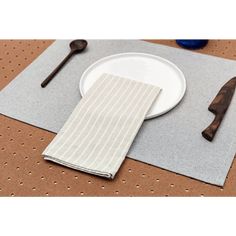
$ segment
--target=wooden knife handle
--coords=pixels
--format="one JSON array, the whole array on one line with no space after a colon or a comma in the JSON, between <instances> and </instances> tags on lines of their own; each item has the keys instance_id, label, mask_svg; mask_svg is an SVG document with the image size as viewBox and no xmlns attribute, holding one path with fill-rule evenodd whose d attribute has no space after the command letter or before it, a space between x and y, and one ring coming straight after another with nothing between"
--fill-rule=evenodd
<instances>
[{"instance_id":1,"label":"wooden knife handle","mask_svg":"<svg viewBox=\"0 0 236 236\"><path fill-rule=\"evenodd\" d=\"M236 77L234 77L225 83L216 96L208 108L208 110L214 114L215 114L215 118L213 122L203 131L202 132L202 136L208 140L208 141L212 141L220 125L227 110L229 106L235 90L236 86Z\"/></svg>"},{"instance_id":2,"label":"wooden knife handle","mask_svg":"<svg viewBox=\"0 0 236 236\"><path fill-rule=\"evenodd\" d=\"M208 140L208 141L212 141L222 121L224 116L224 114L218 114L220 115L216 115L214 120L213 121L206 129L202 131L202 136Z\"/></svg>"}]
</instances>

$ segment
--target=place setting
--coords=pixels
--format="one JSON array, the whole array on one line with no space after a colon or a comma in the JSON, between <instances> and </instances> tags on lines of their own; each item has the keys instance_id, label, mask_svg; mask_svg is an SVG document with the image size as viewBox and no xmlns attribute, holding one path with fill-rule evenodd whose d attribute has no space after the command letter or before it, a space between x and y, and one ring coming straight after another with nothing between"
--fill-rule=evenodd
<instances>
[{"instance_id":1,"label":"place setting","mask_svg":"<svg viewBox=\"0 0 236 236\"><path fill-rule=\"evenodd\" d=\"M79 170L109 178L114 178L115 174L123 161L144 119L150 119L162 115L170 110L178 104L184 95L186 88L186 82L183 73L172 63L160 57L142 53L123 53L109 56L99 60L87 68L82 75L80 81L80 92L82 99L56 137L43 153L44 158ZM41 86L45 88L49 81L54 78L50 75L55 75L55 71L51 73L47 79L42 82ZM79 48L79 52L87 46L85 41L71 41L70 45L76 42L84 45ZM107 89L103 88L107 85Z\"/></svg>"},{"instance_id":2,"label":"place setting","mask_svg":"<svg viewBox=\"0 0 236 236\"><path fill-rule=\"evenodd\" d=\"M218 186L223 186L234 157L236 145L235 134L236 128L235 123L236 113L234 108L235 98L234 93L236 85L236 62L184 50L137 40L57 40L50 46L8 85L0 92L0 113L13 118L57 134L42 153L42 158L49 163L54 162L67 168L71 168L78 171L113 180L127 157L141 162Z\"/></svg>"}]
</instances>

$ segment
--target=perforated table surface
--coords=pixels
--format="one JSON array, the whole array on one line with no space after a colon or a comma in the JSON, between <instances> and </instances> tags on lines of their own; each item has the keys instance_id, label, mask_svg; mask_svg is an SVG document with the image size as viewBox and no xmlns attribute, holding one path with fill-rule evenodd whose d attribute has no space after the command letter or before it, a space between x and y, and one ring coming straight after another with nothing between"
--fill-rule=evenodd
<instances>
[{"instance_id":1,"label":"perforated table surface","mask_svg":"<svg viewBox=\"0 0 236 236\"><path fill-rule=\"evenodd\" d=\"M108 180L74 170L43 160L41 153L55 136L55 134L29 125L19 121L0 115L0 196L236 196L236 163L234 162L231 168L225 184L224 188L211 185L146 164L127 158L123 164L114 180ZM8 83L12 80L53 42L53 40L0 40L0 89L4 88ZM236 41L232 40L210 40L208 46L195 52L209 54L230 59L236 59ZM154 43L158 43L178 47L174 40L148 40Z\"/></svg>"}]
</instances>

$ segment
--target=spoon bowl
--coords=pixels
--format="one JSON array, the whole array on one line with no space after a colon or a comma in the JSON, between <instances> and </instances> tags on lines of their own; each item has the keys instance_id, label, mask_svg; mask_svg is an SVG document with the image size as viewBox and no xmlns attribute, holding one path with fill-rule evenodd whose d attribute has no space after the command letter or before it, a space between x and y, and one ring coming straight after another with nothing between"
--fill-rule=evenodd
<instances>
[{"instance_id":1,"label":"spoon bowl","mask_svg":"<svg viewBox=\"0 0 236 236\"><path fill-rule=\"evenodd\" d=\"M76 52L74 53L79 53L85 50L87 46L87 44L88 44L86 40L82 40L82 39L80 40L73 40L70 44L71 51Z\"/></svg>"}]
</instances>

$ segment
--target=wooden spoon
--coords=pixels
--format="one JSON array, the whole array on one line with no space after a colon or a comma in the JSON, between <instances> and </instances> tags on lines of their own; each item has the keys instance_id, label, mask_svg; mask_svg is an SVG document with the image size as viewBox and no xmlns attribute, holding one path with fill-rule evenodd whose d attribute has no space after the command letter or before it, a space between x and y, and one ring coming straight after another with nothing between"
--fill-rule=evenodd
<instances>
[{"instance_id":1,"label":"wooden spoon","mask_svg":"<svg viewBox=\"0 0 236 236\"><path fill-rule=\"evenodd\" d=\"M44 88L47 86L47 85L61 69L66 63L74 54L81 53L83 51L84 51L88 44L86 40L81 40L82 39L78 40L74 40L70 43L70 47L71 51L70 52L64 59L51 73L41 84L41 87Z\"/></svg>"}]
</instances>

